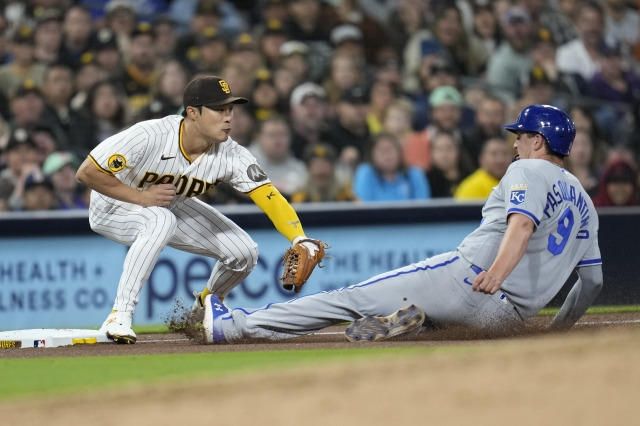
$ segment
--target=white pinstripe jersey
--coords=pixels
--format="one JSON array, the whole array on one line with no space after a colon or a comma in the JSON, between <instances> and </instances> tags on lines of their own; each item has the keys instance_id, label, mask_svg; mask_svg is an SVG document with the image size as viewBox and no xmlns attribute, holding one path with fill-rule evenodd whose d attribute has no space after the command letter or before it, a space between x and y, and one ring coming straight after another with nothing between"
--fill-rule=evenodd
<instances>
[{"instance_id":1,"label":"white pinstripe jersey","mask_svg":"<svg viewBox=\"0 0 640 426\"><path fill-rule=\"evenodd\" d=\"M219 182L225 182L242 192L247 193L270 182L250 152L229 137L225 142L215 145L191 163L183 150L180 130L183 118L177 115L171 115L164 118L140 122L121 132L106 139L91 151L90 156L105 172L115 175L125 185L143 190L154 184L170 183L176 185L176 196L169 208L186 199L201 194Z\"/></svg>"},{"instance_id":2,"label":"white pinstripe jersey","mask_svg":"<svg viewBox=\"0 0 640 426\"><path fill-rule=\"evenodd\" d=\"M546 306L562 287L575 267L594 265L602 263L598 242L598 216L591 200L577 178L564 169L544 160L534 159L521 159L511 164L499 184L494 188L483 208L481 225L462 242L458 250L467 260L485 270L489 268L495 259L506 228L508 215L515 213L526 215L534 222L535 228L524 256L500 288L519 309L520 313L531 316Z\"/></svg>"}]
</instances>

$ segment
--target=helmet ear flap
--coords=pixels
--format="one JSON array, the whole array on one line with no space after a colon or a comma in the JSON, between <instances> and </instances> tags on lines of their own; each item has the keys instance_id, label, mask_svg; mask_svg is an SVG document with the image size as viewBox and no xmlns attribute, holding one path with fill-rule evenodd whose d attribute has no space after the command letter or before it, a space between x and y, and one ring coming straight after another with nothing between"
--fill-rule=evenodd
<instances>
[{"instance_id":1,"label":"helmet ear flap","mask_svg":"<svg viewBox=\"0 0 640 426\"><path fill-rule=\"evenodd\" d=\"M513 133L520 131L529 131L540 133L547 141L552 151L565 156L569 155L576 132L574 123L568 115L562 110L556 107L548 105L531 105L523 109L515 123L503 127Z\"/></svg>"}]
</instances>

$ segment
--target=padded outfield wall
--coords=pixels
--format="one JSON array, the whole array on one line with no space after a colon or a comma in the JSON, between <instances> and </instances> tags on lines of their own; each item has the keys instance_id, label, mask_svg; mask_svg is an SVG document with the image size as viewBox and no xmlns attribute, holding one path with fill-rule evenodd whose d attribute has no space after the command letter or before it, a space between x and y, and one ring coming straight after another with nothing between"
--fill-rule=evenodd
<instances>
[{"instance_id":1,"label":"padded outfield wall","mask_svg":"<svg viewBox=\"0 0 640 426\"><path fill-rule=\"evenodd\" d=\"M127 248L92 232L85 211L71 212L0 213L0 330L61 327L98 327L110 310ZM426 202L383 204L322 203L296 206L307 235L327 241L333 246L327 253L334 257L325 261L325 268L316 270L302 291L303 295L356 283L371 276L444 251L452 250L480 222L482 204L435 200ZM600 223L599 239L604 263L605 285L595 305L617 305L640 304L640 257L637 252L640 239L640 208L599 209ZM259 245L260 257L256 270L227 298L230 306L258 307L270 302L286 300L294 296L281 288L277 278L281 273L280 259L289 242L274 229L266 216L253 205L241 206L223 206L219 209L246 230ZM160 324L170 314L177 301L190 306L192 291L204 287L215 260L166 248L141 295L133 324ZM568 287L550 304L558 306Z\"/></svg>"}]
</instances>

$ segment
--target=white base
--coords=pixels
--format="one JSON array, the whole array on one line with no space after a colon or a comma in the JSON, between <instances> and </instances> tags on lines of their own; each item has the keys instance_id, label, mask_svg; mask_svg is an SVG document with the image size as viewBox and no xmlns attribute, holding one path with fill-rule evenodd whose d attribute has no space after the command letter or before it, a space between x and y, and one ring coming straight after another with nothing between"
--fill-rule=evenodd
<instances>
[{"instance_id":1,"label":"white base","mask_svg":"<svg viewBox=\"0 0 640 426\"><path fill-rule=\"evenodd\" d=\"M29 329L0 332L0 349L19 348L34 348L53 347L68 346L80 344L90 344L110 342L105 333L97 330L75 329L46 329Z\"/></svg>"}]
</instances>

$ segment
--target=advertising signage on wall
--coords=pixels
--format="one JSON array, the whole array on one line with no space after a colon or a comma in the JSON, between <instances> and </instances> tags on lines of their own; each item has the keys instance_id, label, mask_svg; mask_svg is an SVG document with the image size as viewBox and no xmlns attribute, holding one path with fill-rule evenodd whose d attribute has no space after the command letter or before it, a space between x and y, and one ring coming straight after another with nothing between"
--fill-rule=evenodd
<instances>
[{"instance_id":1,"label":"advertising signage on wall","mask_svg":"<svg viewBox=\"0 0 640 426\"><path fill-rule=\"evenodd\" d=\"M98 327L111 309L127 248L97 235L64 237L63 245L60 237L7 238L0 241L0 330L65 327ZM326 227L304 229L308 235L328 242L332 246L322 268L316 269L298 297L357 283L376 274L414 262L444 251L452 250L477 223L468 223L365 226L350 229ZM141 295L134 319L134 325L163 323L178 303L189 307L192 302L192 292L204 288L216 260L168 248L163 251L151 276ZM227 297L229 306L259 307L271 302L287 300L294 297L294 293L283 290L277 278L282 274L281 258L289 243L276 230L249 230L259 247L260 257L257 266L250 276Z\"/></svg>"}]
</instances>

